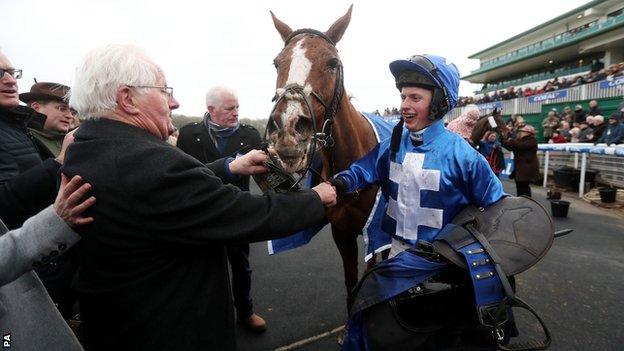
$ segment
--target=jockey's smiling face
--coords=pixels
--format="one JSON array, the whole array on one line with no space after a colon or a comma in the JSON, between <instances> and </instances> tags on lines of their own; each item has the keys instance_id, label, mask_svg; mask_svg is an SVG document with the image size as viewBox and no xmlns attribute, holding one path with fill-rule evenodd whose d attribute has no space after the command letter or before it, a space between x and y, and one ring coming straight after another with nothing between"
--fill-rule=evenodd
<instances>
[{"instance_id":1,"label":"jockey's smiling face","mask_svg":"<svg viewBox=\"0 0 624 351\"><path fill-rule=\"evenodd\" d=\"M428 117L433 94L430 90L419 87L403 87L401 90L401 113L403 117L405 127L411 131L418 131L433 123Z\"/></svg>"}]
</instances>

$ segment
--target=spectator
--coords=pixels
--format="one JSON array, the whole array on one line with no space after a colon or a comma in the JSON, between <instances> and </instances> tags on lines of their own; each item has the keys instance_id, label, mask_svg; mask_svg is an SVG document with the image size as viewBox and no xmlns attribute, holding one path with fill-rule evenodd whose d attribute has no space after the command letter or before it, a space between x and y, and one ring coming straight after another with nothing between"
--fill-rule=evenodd
<instances>
[{"instance_id":1,"label":"spectator","mask_svg":"<svg viewBox=\"0 0 624 351\"><path fill-rule=\"evenodd\" d=\"M578 135L578 142L582 142L584 143L589 142L591 141L590 137L593 133L593 129L589 126L588 121L590 118L589 116L586 121L579 124L579 127L580 131Z\"/></svg>"},{"instance_id":2,"label":"spectator","mask_svg":"<svg viewBox=\"0 0 624 351\"><path fill-rule=\"evenodd\" d=\"M579 141L578 136L580 132L580 128L579 127L575 127L570 130L570 142L574 143L578 143ZM585 121L581 123L586 123Z\"/></svg>"},{"instance_id":3,"label":"spectator","mask_svg":"<svg viewBox=\"0 0 624 351\"><path fill-rule=\"evenodd\" d=\"M46 122L46 116L26 106L19 106L17 80L21 75L21 71L14 68L6 56L0 53L0 217L10 230L21 227L24 221L53 203L57 193L58 172L64 157L65 149L70 141L67 137L55 158L50 154L40 152L26 126L36 124L43 127ZM67 253L53 258L37 268L37 273L64 317L68 320L72 314L71 308L75 299L70 289L72 278L71 256Z\"/></svg>"},{"instance_id":4,"label":"spectator","mask_svg":"<svg viewBox=\"0 0 624 351\"><path fill-rule=\"evenodd\" d=\"M564 137L567 142L569 142L571 139L570 128L570 124L567 122L561 122L561 126L558 130L560 135Z\"/></svg>"},{"instance_id":5,"label":"spectator","mask_svg":"<svg viewBox=\"0 0 624 351\"><path fill-rule=\"evenodd\" d=\"M589 111L587 112L587 116L590 116L603 115L603 113L601 109L599 108L598 103L596 100L591 100L589 103Z\"/></svg>"},{"instance_id":6,"label":"spectator","mask_svg":"<svg viewBox=\"0 0 624 351\"><path fill-rule=\"evenodd\" d=\"M561 118L561 121L565 121L569 123L573 123L573 119L574 113L570 107L571 106L565 106L562 114L560 118Z\"/></svg>"},{"instance_id":7,"label":"spectator","mask_svg":"<svg viewBox=\"0 0 624 351\"><path fill-rule=\"evenodd\" d=\"M604 122L604 117L600 115L596 115L598 116L594 116L593 121L593 126L594 124L593 131L590 139L588 135L588 137L592 142L597 143L600 139L604 133L604 130L605 132L607 126Z\"/></svg>"},{"instance_id":8,"label":"spectator","mask_svg":"<svg viewBox=\"0 0 624 351\"><path fill-rule=\"evenodd\" d=\"M253 127L239 123L238 115L239 107L238 97L234 91L225 87L213 87L206 92L206 105L207 109L202 122L189 124L181 128L177 146L183 151L205 164L216 161L220 158L247 153L250 149L260 149L261 139L258 131ZM231 268L232 282L232 289L238 322L245 327L254 332L263 332L266 328L266 321L254 312L251 296L251 269L249 259L249 244L245 243L226 245L228 259ZM232 184L244 191L249 191L249 177L241 177Z\"/></svg>"},{"instance_id":9,"label":"spectator","mask_svg":"<svg viewBox=\"0 0 624 351\"><path fill-rule=\"evenodd\" d=\"M559 131L557 130L555 131L553 131L553 135L551 139L550 138L549 143L566 143L567 141L565 137L561 135Z\"/></svg>"},{"instance_id":10,"label":"spectator","mask_svg":"<svg viewBox=\"0 0 624 351\"><path fill-rule=\"evenodd\" d=\"M525 195L531 197L531 193L530 184L539 178L539 163L537 157L537 141L535 137L535 130L531 125L526 125L519 130L516 139L509 138L502 143L504 147L513 152L514 156L514 169L509 178L515 180L517 192L517 196Z\"/></svg>"},{"instance_id":11,"label":"spectator","mask_svg":"<svg viewBox=\"0 0 624 351\"><path fill-rule=\"evenodd\" d=\"M130 45L111 45L90 51L77 68L69 104L86 118L76 134L76 141L68 151L64 172L70 175L80 174L91 183L98 205L89 213L97 219L97 225L82 227L81 267L76 284L82 312L83 342L87 350L235 350L234 314L230 292L224 244L260 241L281 237L321 223L325 217L325 205L335 205L335 190L326 182L310 190L284 194L251 195L221 181L268 170L264 165L267 157L262 151L254 150L236 159L224 159L205 165L164 141L174 130L169 116L178 106L161 68L141 49Z\"/></svg>"},{"instance_id":12,"label":"spectator","mask_svg":"<svg viewBox=\"0 0 624 351\"><path fill-rule=\"evenodd\" d=\"M479 109L476 105L472 105L467 107L464 113L459 117L453 120L448 124L447 129L448 129L456 133L466 140L471 146L476 147L473 143L471 139L471 135L477 120L479 119L480 115Z\"/></svg>"},{"instance_id":13,"label":"spectator","mask_svg":"<svg viewBox=\"0 0 624 351\"><path fill-rule=\"evenodd\" d=\"M500 174L505 168L505 163L504 156L500 142L498 142L497 137L497 133L493 131L489 131L485 133L483 139L479 143L479 153L485 157L487 161L495 175L500 178Z\"/></svg>"},{"instance_id":14,"label":"spectator","mask_svg":"<svg viewBox=\"0 0 624 351\"><path fill-rule=\"evenodd\" d=\"M624 140L624 125L621 124L619 120L619 114L613 113L609 118L609 125L606 130L598 141L598 143L604 143L608 145L619 144Z\"/></svg>"},{"instance_id":15,"label":"spectator","mask_svg":"<svg viewBox=\"0 0 624 351\"><path fill-rule=\"evenodd\" d=\"M42 83L36 83L31 87L30 92L19 94L20 100L39 113L45 116L43 124L33 121L29 126L29 130L33 137L42 159L53 158L59 155L64 138L69 130L73 117L70 109L65 99L70 90L67 86L56 83Z\"/></svg>"},{"instance_id":16,"label":"spectator","mask_svg":"<svg viewBox=\"0 0 624 351\"><path fill-rule=\"evenodd\" d=\"M542 122L544 141L545 142L547 143L553 135L553 131L557 129L559 125L559 118L556 117L556 113L554 111L550 111L547 116Z\"/></svg>"},{"instance_id":17,"label":"spectator","mask_svg":"<svg viewBox=\"0 0 624 351\"><path fill-rule=\"evenodd\" d=\"M84 211L94 204L95 200L92 196L83 201L90 188L88 184L81 184L81 178L76 176L69 181L63 176L55 203L26 221L21 228L4 233L4 225L0 219L0 276L0 299L2 308L0 312L0 335L10 335L14 342L15 350L83 350L78 341L57 310L40 281L32 270L32 266L37 266L75 244L81 237L70 228L91 223L93 218L83 216Z\"/></svg>"},{"instance_id":18,"label":"spectator","mask_svg":"<svg viewBox=\"0 0 624 351\"><path fill-rule=\"evenodd\" d=\"M585 120L586 116L586 112L583 109L581 105L576 105L575 107L573 123L577 124Z\"/></svg>"}]
</instances>

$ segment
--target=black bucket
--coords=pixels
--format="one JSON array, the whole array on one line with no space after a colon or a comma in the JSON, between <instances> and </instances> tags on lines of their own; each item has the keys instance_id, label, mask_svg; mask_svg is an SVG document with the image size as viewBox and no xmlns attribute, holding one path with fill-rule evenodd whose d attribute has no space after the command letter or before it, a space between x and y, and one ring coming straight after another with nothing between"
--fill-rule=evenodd
<instances>
[{"instance_id":1,"label":"black bucket","mask_svg":"<svg viewBox=\"0 0 624 351\"><path fill-rule=\"evenodd\" d=\"M560 217L564 218L567 217L568 212L570 204L570 202L561 200L552 200L551 203L551 208L552 216L555 217Z\"/></svg>"},{"instance_id":2,"label":"black bucket","mask_svg":"<svg viewBox=\"0 0 624 351\"><path fill-rule=\"evenodd\" d=\"M612 203L616 201L616 196L617 190L616 188L604 187L605 188L600 188L599 191L600 197L602 202L607 203Z\"/></svg>"}]
</instances>

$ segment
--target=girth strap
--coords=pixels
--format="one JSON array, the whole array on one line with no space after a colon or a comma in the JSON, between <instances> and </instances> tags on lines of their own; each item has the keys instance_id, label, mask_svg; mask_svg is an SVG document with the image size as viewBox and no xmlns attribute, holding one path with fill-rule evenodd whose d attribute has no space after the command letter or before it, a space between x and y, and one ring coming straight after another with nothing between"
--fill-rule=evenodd
<instances>
[{"instance_id":1,"label":"girth strap","mask_svg":"<svg viewBox=\"0 0 624 351\"><path fill-rule=\"evenodd\" d=\"M551 336L548 328L533 308L515 295L507 276L499 262L500 258L482 233L469 223L465 227L449 224L443 229L439 236L444 237L446 242L466 259L467 266L473 286L478 317L482 325L492 328L494 338L499 349L509 351L540 350L545 349L551 344ZM531 340L527 342L502 345L501 342L506 339L502 328L509 318L508 312L511 307L521 308L530 312L539 323L544 333L544 340Z\"/></svg>"}]
</instances>

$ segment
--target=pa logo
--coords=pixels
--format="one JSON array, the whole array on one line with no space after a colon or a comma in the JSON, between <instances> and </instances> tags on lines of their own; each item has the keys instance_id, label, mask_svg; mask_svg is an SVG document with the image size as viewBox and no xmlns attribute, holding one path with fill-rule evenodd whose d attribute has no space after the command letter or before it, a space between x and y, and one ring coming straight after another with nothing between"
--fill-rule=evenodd
<instances>
[{"instance_id":1,"label":"pa logo","mask_svg":"<svg viewBox=\"0 0 624 351\"><path fill-rule=\"evenodd\" d=\"M7 333L2 336L2 341L3 349L7 349L11 348L11 333Z\"/></svg>"}]
</instances>

